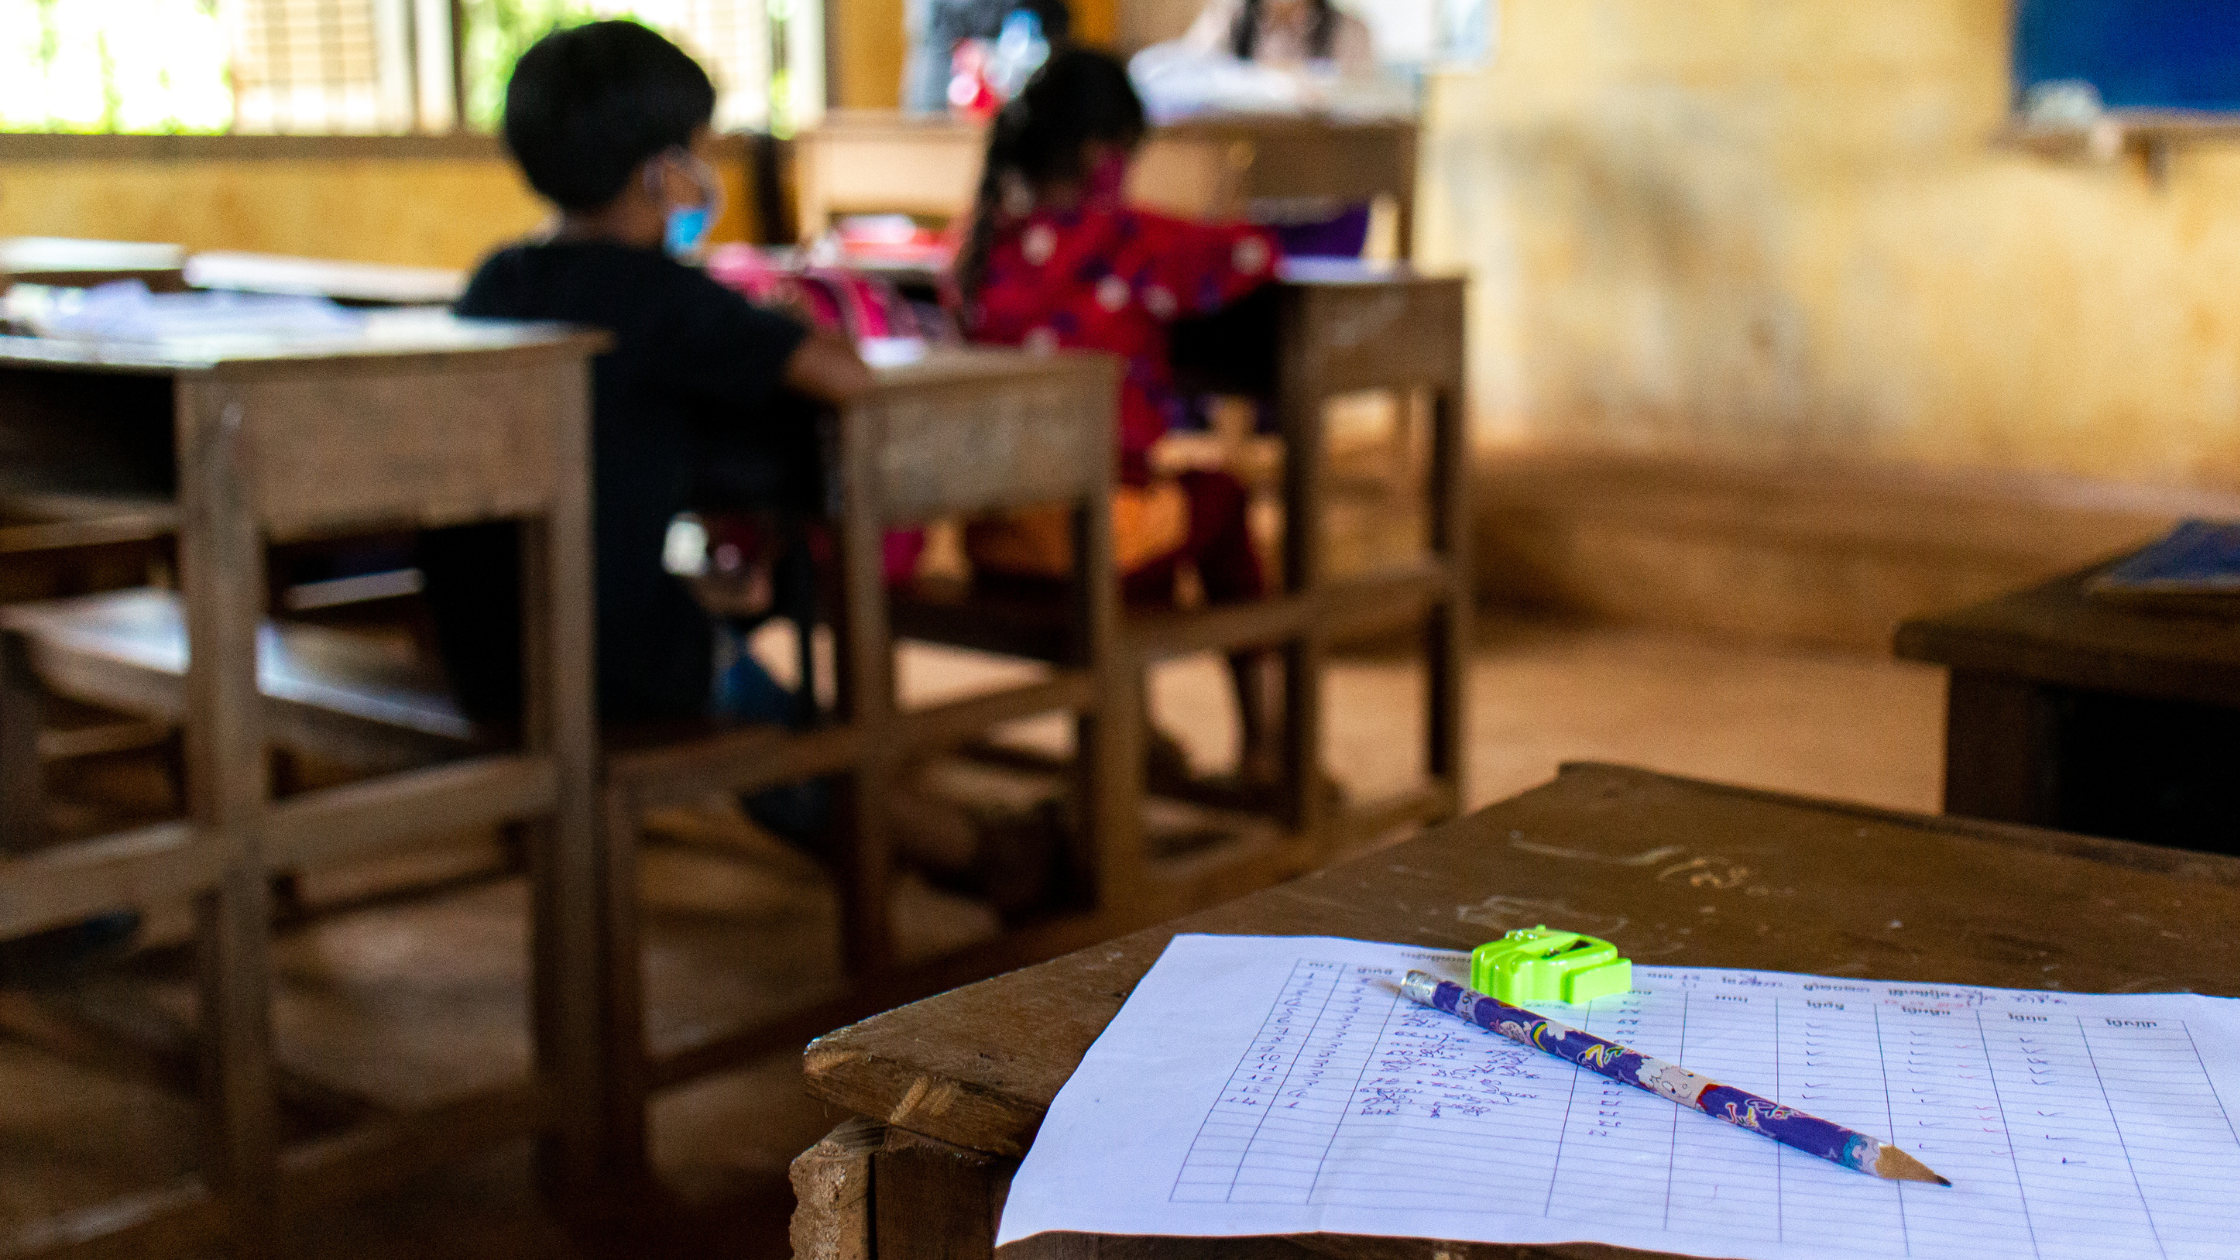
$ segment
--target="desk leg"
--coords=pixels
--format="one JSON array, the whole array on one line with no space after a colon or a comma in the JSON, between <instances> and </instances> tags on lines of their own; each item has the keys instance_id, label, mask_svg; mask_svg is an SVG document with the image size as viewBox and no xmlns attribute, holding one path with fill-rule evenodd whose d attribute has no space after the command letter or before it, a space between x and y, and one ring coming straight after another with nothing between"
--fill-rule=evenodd
<instances>
[{"instance_id":1,"label":"desk leg","mask_svg":"<svg viewBox=\"0 0 2240 1260\"><path fill-rule=\"evenodd\" d=\"M200 831L195 843L223 847L223 874L196 903L206 1142L205 1176L228 1207L238 1254L250 1258L277 1253L278 1138L270 1016L270 895L260 833L269 792L256 674L256 641L264 588L262 548L240 465L244 406L233 390L212 382L182 380L176 418L180 468L180 553L190 655L185 684L185 723L190 812Z\"/></svg>"},{"instance_id":2,"label":"desk leg","mask_svg":"<svg viewBox=\"0 0 2240 1260\"><path fill-rule=\"evenodd\" d=\"M602 958L604 1007L599 1035L603 1051L598 1068L605 1101L599 1134L602 1149L597 1171L627 1183L642 1177L649 1167L647 1109L651 1094L645 1032L641 898L638 853L642 815L634 785L609 781L604 786L600 836L603 848L604 921ZM572 1173L577 1170L563 1145L557 1166Z\"/></svg>"},{"instance_id":3,"label":"desk leg","mask_svg":"<svg viewBox=\"0 0 2240 1260\"><path fill-rule=\"evenodd\" d=\"M842 419L840 437L842 495L841 546L842 592L838 656L841 717L863 732L863 755L848 783L840 819L842 955L850 975L872 974L889 968L895 959L890 906L890 863L883 791L896 763L890 732L894 707L892 633L884 586L883 525L876 510L877 482L872 459L884 427L882 412L864 405Z\"/></svg>"},{"instance_id":4,"label":"desk leg","mask_svg":"<svg viewBox=\"0 0 2240 1260\"><path fill-rule=\"evenodd\" d=\"M587 513L580 498L584 460L578 455L572 480L565 472L549 515L521 525L524 656L524 745L551 758L557 772L557 799L550 817L527 824L531 886L531 980L536 1070L549 1093L548 1125L539 1143L540 1176L549 1195L566 1197L592 1185L601 1172L633 1172L642 1158L642 1118L634 1122L614 1071L630 1061L607 1042L608 1013L635 1012L634 957L608 959L616 934L605 921L609 900L635 896L635 887L609 887L603 845L626 846L629 838L603 833L596 820L600 782L592 718L591 587ZM562 452L581 451L563 440Z\"/></svg>"},{"instance_id":5,"label":"desk leg","mask_svg":"<svg viewBox=\"0 0 2240 1260\"><path fill-rule=\"evenodd\" d=\"M2058 714L2052 698L2041 687L1998 675L1955 669L1949 678L1945 760L1944 811L1950 814L2045 826L2058 826L2059 781Z\"/></svg>"},{"instance_id":6,"label":"desk leg","mask_svg":"<svg viewBox=\"0 0 2240 1260\"><path fill-rule=\"evenodd\" d=\"M1102 490L1073 513L1075 664L1095 672L1096 697L1093 709L1077 716L1075 760L1077 826L1069 869L1069 892L1074 903L1093 905L1100 914L1135 906L1143 891L1147 858L1142 837L1141 806L1145 791L1144 724L1138 682L1142 667L1128 658L1119 637L1119 584L1113 560L1109 490Z\"/></svg>"},{"instance_id":7,"label":"desk leg","mask_svg":"<svg viewBox=\"0 0 2240 1260\"><path fill-rule=\"evenodd\" d=\"M961 1260L991 1256L1002 1198L1019 1163L889 1127L882 1147L872 1157L873 1254L879 1260Z\"/></svg>"},{"instance_id":8,"label":"desk leg","mask_svg":"<svg viewBox=\"0 0 2240 1260\"><path fill-rule=\"evenodd\" d=\"M789 1178L796 1201L789 1232L795 1260L875 1260L872 1249L872 1163L886 1136L883 1124L857 1116L846 1121L790 1163Z\"/></svg>"},{"instance_id":9,"label":"desk leg","mask_svg":"<svg viewBox=\"0 0 2240 1260\"><path fill-rule=\"evenodd\" d=\"M45 818L43 772L38 752L38 736L41 722L42 692L28 660L28 643L18 634L0 629L0 855L21 855L36 849L43 839Z\"/></svg>"},{"instance_id":10,"label":"desk leg","mask_svg":"<svg viewBox=\"0 0 2240 1260\"><path fill-rule=\"evenodd\" d=\"M1427 774L1449 790L1452 811L1466 809L1466 702L1473 592L1467 498L1469 463L1461 383L1452 380L1435 387L1430 398L1433 428L1430 475L1430 550L1446 576L1445 590L1427 625L1424 649L1427 677Z\"/></svg>"},{"instance_id":11,"label":"desk leg","mask_svg":"<svg viewBox=\"0 0 2240 1260\"><path fill-rule=\"evenodd\" d=\"M1325 452L1326 392L1317 385L1310 337L1287 334L1278 403L1284 438L1284 580L1287 593L1310 596L1323 585L1324 523L1321 511ZM1284 645L1283 808L1286 824L1312 847L1317 863L1326 856L1321 752L1324 634L1318 619Z\"/></svg>"}]
</instances>

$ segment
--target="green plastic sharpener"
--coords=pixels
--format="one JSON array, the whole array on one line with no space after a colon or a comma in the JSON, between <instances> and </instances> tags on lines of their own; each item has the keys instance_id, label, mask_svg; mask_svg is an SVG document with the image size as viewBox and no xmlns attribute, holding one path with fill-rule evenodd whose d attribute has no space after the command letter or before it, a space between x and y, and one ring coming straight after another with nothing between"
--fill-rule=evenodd
<instances>
[{"instance_id":1,"label":"green plastic sharpener","mask_svg":"<svg viewBox=\"0 0 2240 1260\"><path fill-rule=\"evenodd\" d=\"M1557 1001L1578 1004L1631 989L1631 963L1607 940L1540 926L1530 929L1517 929L1472 951L1471 988L1511 1005Z\"/></svg>"}]
</instances>

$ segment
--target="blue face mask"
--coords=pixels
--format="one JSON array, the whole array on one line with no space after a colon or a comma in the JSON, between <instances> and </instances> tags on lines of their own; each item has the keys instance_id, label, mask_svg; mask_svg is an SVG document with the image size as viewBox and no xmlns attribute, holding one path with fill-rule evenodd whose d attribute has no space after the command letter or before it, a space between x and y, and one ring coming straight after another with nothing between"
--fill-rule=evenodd
<instances>
[{"instance_id":1,"label":"blue face mask","mask_svg":"<svg viewBox=\"0 0 2240 1260\"><path fill-rule=\"evenodd\" d=\"M665 211L664 247L671 256L683 259L697 255L709 236L722 207L722 186L716 174L687 148L680 147L664 152L645 169L647 191L660 201L670 200L665 176L674 173L683 175L698 189L697 205L672 206Z\"/></svg>"},{"instance_id":2,"label":"blue face mask","mask_svg":"<svg viewBox=\"0 0 2240 1260\"><path fill-rule=\"evenodd\" d=\"M697 252L705 241L712 227L712 207L703 205L692 207L680 207L668 211L665 224L665 248L672 257L687 257Z\"/></svg>"}]
</instances>

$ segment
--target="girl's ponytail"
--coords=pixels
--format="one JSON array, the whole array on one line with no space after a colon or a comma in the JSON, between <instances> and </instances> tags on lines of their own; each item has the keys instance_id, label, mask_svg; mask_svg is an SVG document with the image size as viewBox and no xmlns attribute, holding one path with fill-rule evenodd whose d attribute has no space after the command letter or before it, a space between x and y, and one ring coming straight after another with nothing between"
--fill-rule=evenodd
<instances>
[{"instance_id":1,"label":"girl's ponytail","mask_svg":"<svg viewBox=\"0 0 2240 1260\"><path fill-rule=\"evenodd\" d=\"M1024 130L1023 99L1003 108L991 122L981 176L969 222L968 231L956 264L955 281L967 326L974 322L972 309L985 282L989 258L1003 206L1006 181L1021 178L1017 166L1018 133Z\"/></svg>"}]
</instances>

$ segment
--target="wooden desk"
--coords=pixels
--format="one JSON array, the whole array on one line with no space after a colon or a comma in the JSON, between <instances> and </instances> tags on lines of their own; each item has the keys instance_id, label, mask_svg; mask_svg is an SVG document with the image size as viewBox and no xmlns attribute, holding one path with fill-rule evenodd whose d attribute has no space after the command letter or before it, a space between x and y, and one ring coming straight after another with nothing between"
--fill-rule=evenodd
<instances>
[{"instance_id":1,"label":"wooden desk","mask_svg":"<svg viewBox=\"0 0 2240 1260\"><path fill-rule=\"evenodd\" d=\"M610 906L611 1077L618 1085L609 1127L613 1167L643 1164L647 1095L801 1042L837 1021L1071 949L1151 920L1131 899L1150 856L1129 840L1140 803L1124 750L1134 747L1123 658L1115 646L1119 592L1112 560L1110 501L1120 361L1108 354L976 348L936 351L917 361L876 366L877 387L837 416L829 434L830 514L839 533L838 712L830 723L808 731L753 728L628 750L610 749L605 760ZM678 1019L644 997L636 824L646 811L836 772L850 775L836 865L844 975L800 981L793 1008L742 1027L696 1011ZM1035 924L933 959L900 962L893 920L888 788L913 760L961 747L1005 722L1052 712L1074 715L1076 750L1069 769L1075 806L1058 902ZM881 555L885 532L953 515L1046 504L1070 508L1077 560L1051 671L1037 679L907 710L896 694L893 626Z\"/></svg>"},{"instance_id":2,"label":"wooden desk","mask_svg":"<svg viewBox=\"0 0 2240 1260\"><path fill-rule=\"evenodd\" d=\"M1957 611L1908 621L1896 633L1898 657L1949 666L1944 805L1947 812L2218 851L2240 852L2240 685L2240 619L2131 610L2086 598L2085 584L2103 565Z\"/></svg>"},{"instance_id":3,"label":"wooden desk","mask_svg":"<svg viewBox=\"0 0 2240 1260\"><path fill-rule=\"evenodd\" d=\"M1195 119L1154 129L1131 174L1130 197L1146 206L1199 217L1243 218L1257 200L1332 198L1356 203L1391 197L1399 214L1400 257L1410 256L1415 204L1417 125L1411 121L1345 122L1319 117L1226 116ZM798 224L804 240L820 235L839 214L893 212L943 220L967 213L974 199L984 153L983 128L944 117L877 111L837 111L795 141Z\"/></svg>"},{"instance_id":4,"label":"wooden desk","mask_svg":"<svg viewBox=\"0 0 2240 1260\"><path fill-rule=\"evenodd\" d=\"M190 807L187 819L0 859L0 936L13 936L127 906L192 899L200 921L201 1040L210 1144L202 1177L159 1193L46 1223L0 1248L36 1252L92 1239L121 1253L205 1253L228 1241L247 1254L269 1253L280 1212L358 1193L385 1178L527 1132L547 1135L562 1180L588 1179L597 1144L599 961L587 497L588 362L604 338L550 326L464 323L447 318L370 321L363 334L317 341L251 340L133 344L0 338L0 455L12 473L53 486L174 501L190 653L183 685ZM283 1154L277 1121L269 949L271 872L363 858L428 834L532 821L537 882L531 941L538 1077L416 1114L385 1114L374 1127ZM504 517L525 522L531 704L522 748L272 802L256 673L265 543L384 526L425 527Z\"/></svg>"},{"instance_id":5,"label":"wooden desk","mask_svg":"<svg viewBox=\"0 0 2240 1260\"><path fill-rule=\"evenodd\" d=\"M1057 1090L1174 933L1333 934L1461 950L1543 920L1616 938L1635 959L1662 964L1780 969L1875 978L2038 988L2240 993L2240 861L1975 821L1925 817L1716 786L1615 766L1571 766L1553 783L1371 856L1218 908L876 1017L813 1042L803 1061L811 1094L891 1127L851 1121L797 1162L796 1256L906 1258L987 1254L1002 1193ZM1326 1237L1274 1240L1130 1240L1127 1255L1325 1255L1390 1257L1609 1256L1600 1246L1511 1248ZM1095 1255L1098 1239L1058 1236L1022 1243L1013 1255Z\"/></svg>"},{"instance_id":6,"label":"wooden desk","mask_svg":"<svg viewBox=\"0 0 2240 1260\"><path fill-rule=\"evenodd\" d=\"M1199 882L1186 888L1145 885L1130 898L1170 914L1302 873L1326 862L1336 845L1455 815L1463 798L1464 708L1470 608L1464 370L1464 280L1352 262L1288 263L1281 281L1213 318L1176 330L1177 382L1187 391L1249 395L1268 402L1283 444L1281 582L1262 600L1183 611L1138 610L1125 617L1121 637L1130 672L1196 652L1271 648L1284 656L1283 788L1278 807L1284 840L1252 847L1232 864L1206 859ZM1423 462L1426 554L1359 573L1334 575L1325 561L1325 472L1329 405L1338 396L1384 390L1398 397L1403 418L1422 400L1429 430ZM1424 784L1386 799L1335 805L1322 789L1322 676L1330 642L1417 629L1426 674ZM1047 607L977 592L926 591L899 611L906 635L1047 660L1063 645L1052 637ZM1124 726L1140 731L1147 715L1137 713Z\"/></svg>"},{"instance_id":7,"label":"wooden desk","mask_svg":"<svg viewBox=\"0 0 2240 1260\"><path fill-rule=\"evenodd\" d=\"M184 249L178 245L48 237L23 237L0 240L0 291L17 282L67 287L88 287L121 280L139 279L156 291L178 291L186 287L183 277Z\"/></svg>"},{"instance_id":8,"label":"wooden desk","mask_svg":"<svg viewBox=\"0 0 2240 1260\"><path fill-rule=\"evenodd\" d=\"M262 294L323 297L350 306L451 305L463 291L467 277L459 271L440 268L396 266L350 261L214 250L194 255L184 262L184 282L192 288Z\"/></svg>"}]
</instances>

